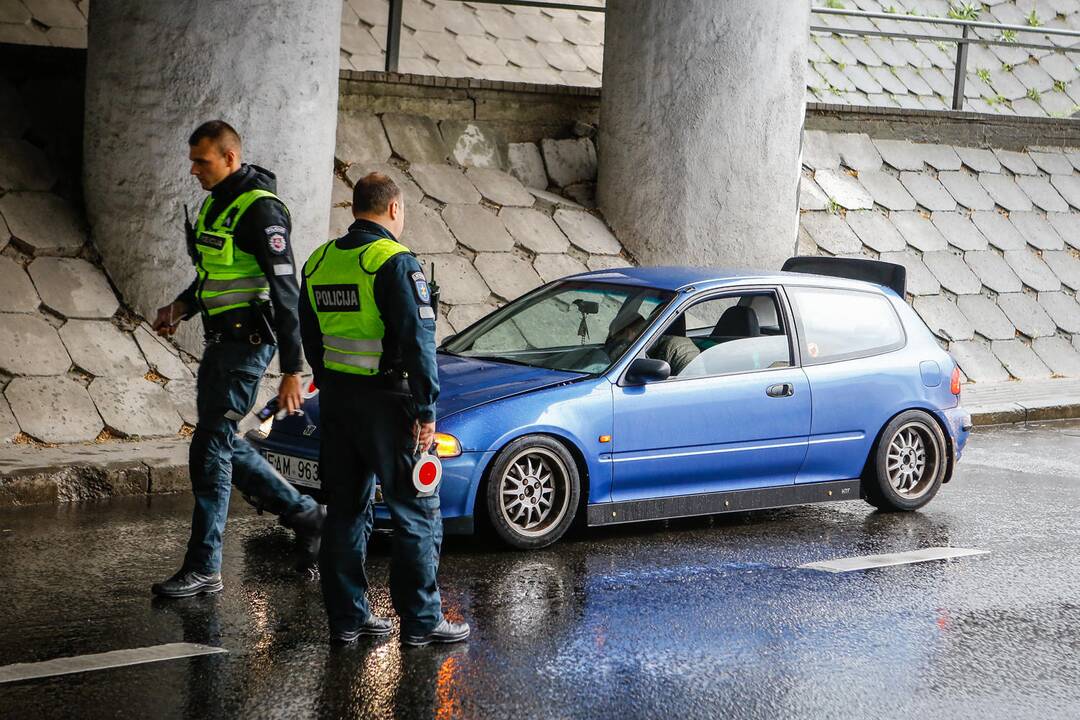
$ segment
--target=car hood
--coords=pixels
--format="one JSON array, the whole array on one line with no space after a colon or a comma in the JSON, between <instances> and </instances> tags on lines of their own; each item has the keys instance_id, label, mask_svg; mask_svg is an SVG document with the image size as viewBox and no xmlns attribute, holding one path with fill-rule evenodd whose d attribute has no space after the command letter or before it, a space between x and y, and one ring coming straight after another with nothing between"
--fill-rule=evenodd
<instances>
[{"instance_id":1,"label":"car hood","mask_svg":"<svg viewBox=\"0 0 1080 720\"><path fill-rule=\"evenodd\" d=\"M437 403L437 417L442 418L458 412L510 396L574 380L585 376L580 373L547 369L450 355L439 353L438 358L440 393Z\"/></svg>"},{"instance_id":2,"label":"car hood","mask_svg":"<svg viewBox=\"0 0 1080 720\"><path fill-rule=\"evenodd\" d=\"M511 396L574 380L585 376L580 373L554 370L455 356L439 353L437 358L439 371L440 393L437 403L437 417L441 419L465 410ZM273 435L303 436L314 442L319 436L319 393L305 399L303 406L304 414L284 418L274 422Z\"/></svg>"}]
</instances>

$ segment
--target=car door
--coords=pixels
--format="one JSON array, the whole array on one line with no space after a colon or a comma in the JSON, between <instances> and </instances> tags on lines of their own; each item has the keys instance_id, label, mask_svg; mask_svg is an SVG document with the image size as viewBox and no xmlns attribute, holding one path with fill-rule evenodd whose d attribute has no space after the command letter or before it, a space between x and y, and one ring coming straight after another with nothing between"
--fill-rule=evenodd
<instances>
[{"instance_id":1,"label":"car door","mask_svg":"<svg viewBox=\"0 0 1080 720\"><path fill-rule=\"evenodd\" d=\"M908 378L912 377L912 360L896 352L905 346L906 338L902 323L888 298L878 291L808 286L789 286L786 291L797 322L804 369L812 390L813 402L812 422L806 459L797 477L798 484L860 477L877 434L894 410L894 399L909 396Z\"/></svg>"},{"instance_id":2,"label":"car door","mask_svg":"<svg viewBox=\"0 0 1080 720\"><path fill-rule=\"evenodd\" d=\"M692 341L698 352L684 367L674 367L670 379L634 386L621 381L613 387L613 429L611 461L613 468L613 500L619 501L786 485L792 485L805 456L811 406L808 380L795 359L789 311L776 287L714 293L688 301L673 318L649 338L640 354L662 360L663 346L675 345L684 352ZM766 324L761 323L762 298L776 310ZM690 353L667 350L667 356L680 365Z\"/></svg>"}]
</instances>

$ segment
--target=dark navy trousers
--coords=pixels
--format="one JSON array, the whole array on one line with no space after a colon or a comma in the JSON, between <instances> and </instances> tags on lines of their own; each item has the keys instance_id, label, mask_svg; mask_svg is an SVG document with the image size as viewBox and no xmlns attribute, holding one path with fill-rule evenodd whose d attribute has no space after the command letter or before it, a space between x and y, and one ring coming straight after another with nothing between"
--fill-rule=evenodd
<instances>
[{"instance_id":1,"label":"dark navy trousers","mask_svg":"<svg viewBox=\"0 0 1080 720\"><path fill-rule=\"evenodd\" d=\"M328 377L320 390L321 436L320 476L326 497L327 513L320 554L320 577L331 633L354 631L370 614L367 596L368 582L365 567L367 546L373 523L373 502L376 479L381 483L383 496L393 522L392 552L389 581L392 604L400 619L402 635L424 635L442 621L441 600L436 578L443 534L438 493L431 497L417 497L410 477L414 463L411 400L407 395L358 387L350 378L336 379Z\"/></svg>"},{"instance_id":2,"label":"dark navy trousers","mask_svg":"<svg viewBox=\"0 0 1080 720\"><path fill-rule=\"evenodd\" d=\"M222 537L227 515L232 484L264 509L282 517L316 507L314 499L300 493L280 476L251 445L237 434L237 424L255 405L260 381L275 351L274 345L233 342L207 344L198 372L197 385L198 422L190 445L189 466L195 503L184 568L206 574L220 572Z\"/></svg>"}]
</instances>

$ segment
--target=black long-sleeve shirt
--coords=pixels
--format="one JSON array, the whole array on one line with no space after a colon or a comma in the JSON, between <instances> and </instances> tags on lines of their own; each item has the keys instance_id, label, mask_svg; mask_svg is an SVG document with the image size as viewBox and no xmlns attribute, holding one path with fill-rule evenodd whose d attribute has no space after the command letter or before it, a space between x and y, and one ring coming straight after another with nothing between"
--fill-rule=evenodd
<instances>
[{"instance_id":1,"label":"black long-sleeve shirt","mask_svg":"<svg viewBox=\"0 0 1080 720\"><path fill-rule=\"evenodd\" d=\"M268 281L281 371L285 373L299 372L303 369L297 309L299 293L291 242L291 223L289 214L283 203L273 198L261 198L253 203L241 217L234 234L234 241L237 248L254 256ZM211 189L212 204L207 212L207 226L242 193L250 190L261 189L276 193L276 178L273 173L258 166L245 164L241 168ZM186 319L202 310L197 298L198 277L176 298L190 308Z\"/></svg>"},{"instance_id":2,"label":"black long-sleeve shirt","mask_svg":"<svg viewBox=\"0 0 1080 720\"><path fill-rule=\"evenodd\" d=\"M430 299L421 267L415 255L402 253L388 259L375 274L374 296L385 327L380 371L385 373L405 371L418 419L426 422L435 420L435 405L439 392L435 334L435 314L429 303ZM310 302L306 277L302 280L299 319L304 351L318 386L327 371L323 363L322 334L315 311ZM358 220L350 226L348 234L335 241L340 249L353 249L382 238L395 239L389 231L374 222Z\"/></svg>"}]
</instances>

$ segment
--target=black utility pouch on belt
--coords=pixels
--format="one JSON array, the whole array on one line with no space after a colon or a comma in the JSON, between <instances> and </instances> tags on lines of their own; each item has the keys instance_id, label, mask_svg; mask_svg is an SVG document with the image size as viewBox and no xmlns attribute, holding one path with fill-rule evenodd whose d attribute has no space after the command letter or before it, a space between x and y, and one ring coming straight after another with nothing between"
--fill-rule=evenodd
<instances>
[{"instance_id":1,"label":"black utility pouch on belt","mask_svg":"<svg viewBox=\"0 0 1080 720\"><path fill-rule=\"evenodd\" d=\"M273 330L272 311L267 303L256 303L243 308L238 308L208 319L206 324L209 332L215 335L221 340L249 343L254 345L265 344L276 344L276 337Z\"/></svg>"}]
</instances>

